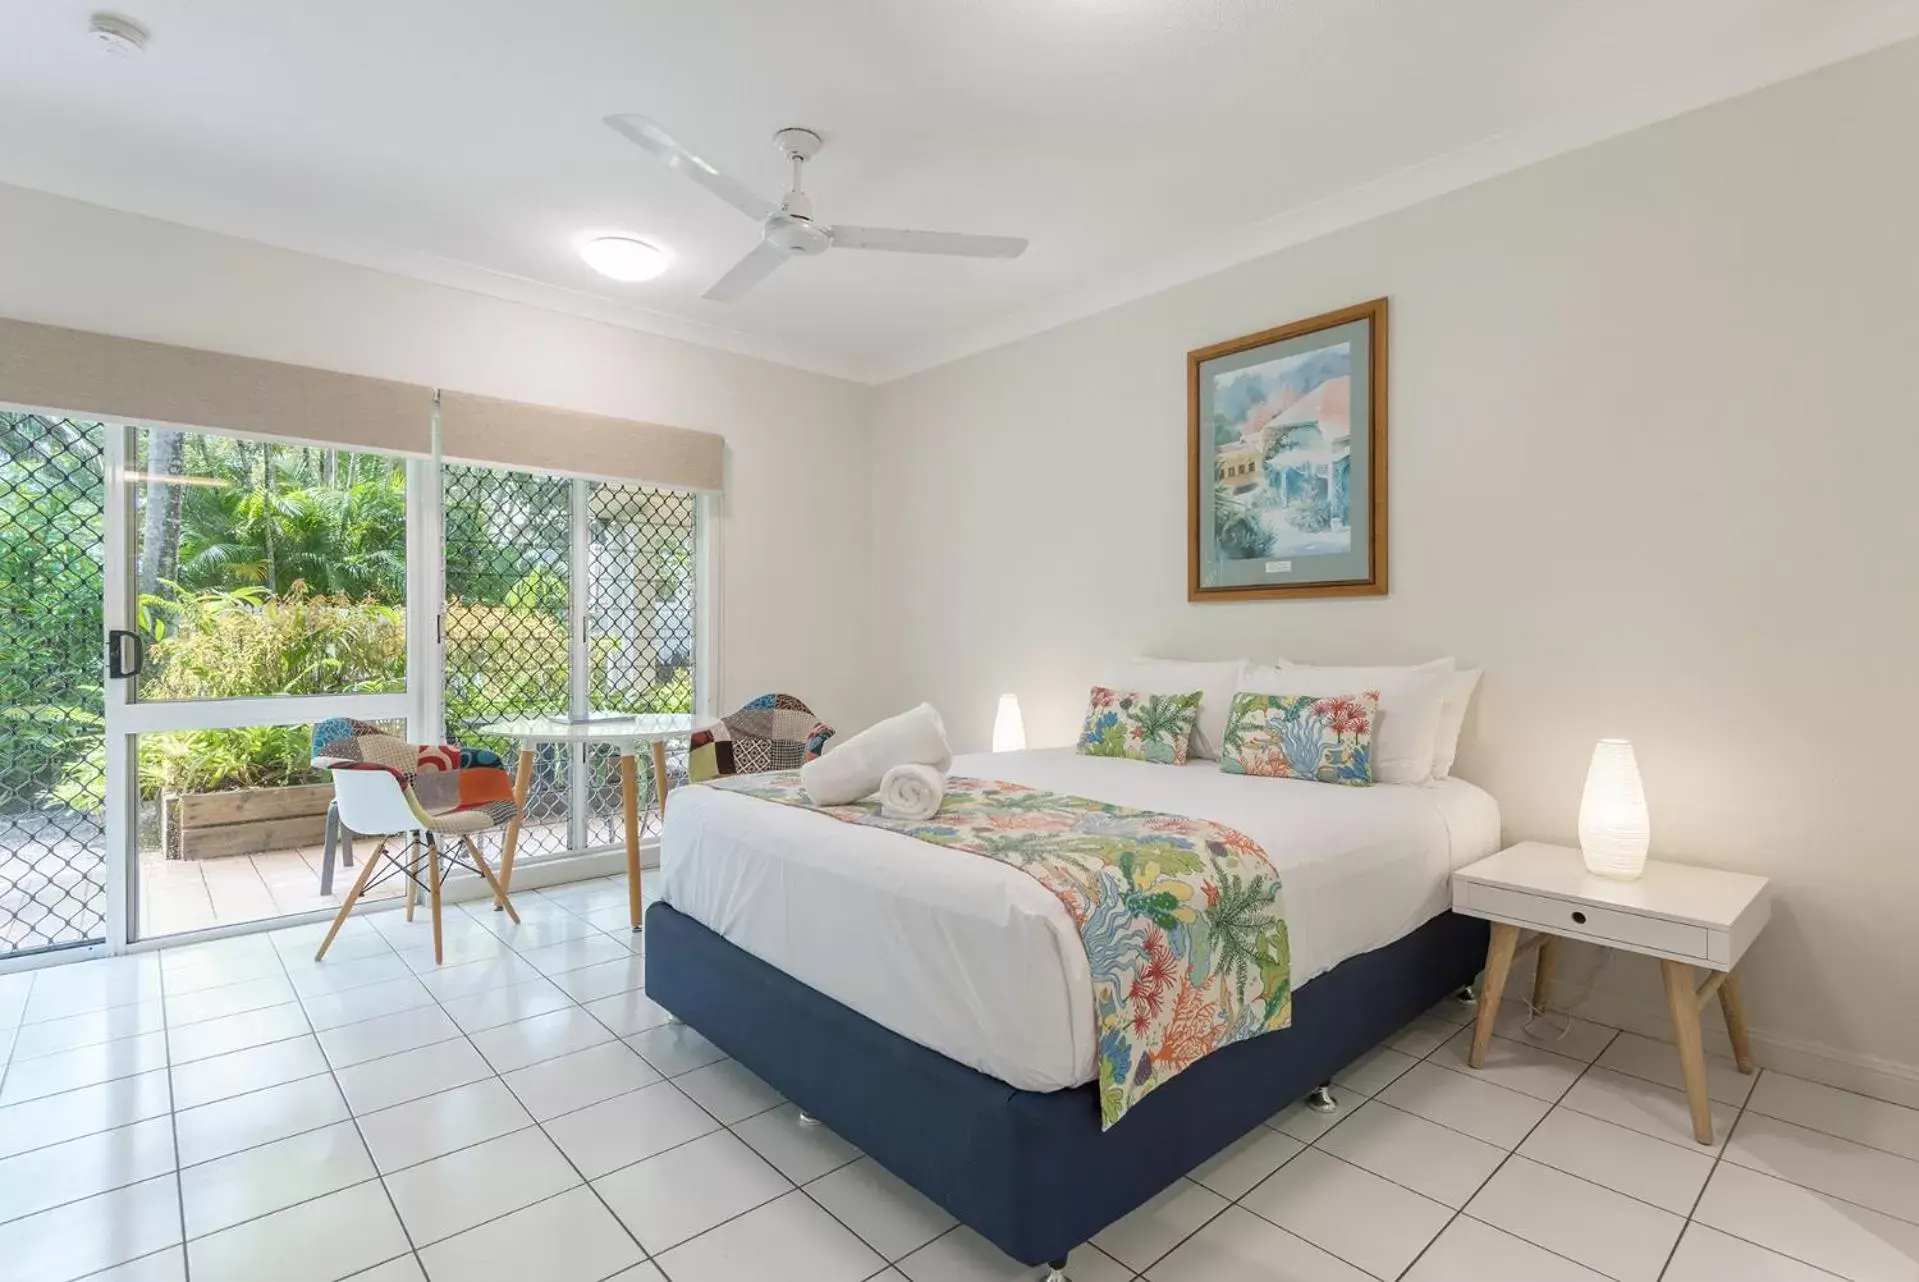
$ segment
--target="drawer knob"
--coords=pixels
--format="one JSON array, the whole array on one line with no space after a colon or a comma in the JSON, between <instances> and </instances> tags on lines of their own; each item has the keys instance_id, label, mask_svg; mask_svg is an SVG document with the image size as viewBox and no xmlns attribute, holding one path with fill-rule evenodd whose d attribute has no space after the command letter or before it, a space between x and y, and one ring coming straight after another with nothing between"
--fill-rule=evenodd
<instances>
[{"instance_id":1,"label":"drawer knob","mask_svg":"<svg viewBox=\"0 0 1919 1282\"><path fill-rule=\"evenodd\" d=\"M1576 924L1585 924L1587 920L1586 915L1581 911L1574 910L1571 915L1571 920Z\"/></svg>"}]
</instances>

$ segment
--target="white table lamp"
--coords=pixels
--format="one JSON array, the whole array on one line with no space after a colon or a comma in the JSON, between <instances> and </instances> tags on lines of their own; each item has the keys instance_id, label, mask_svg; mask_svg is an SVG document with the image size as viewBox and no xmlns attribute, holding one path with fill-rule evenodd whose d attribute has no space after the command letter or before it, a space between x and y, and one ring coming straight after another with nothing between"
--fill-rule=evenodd
<instances>
[{"instance_id":1,"label":"white table lamp","mask_svg":"<svg viewBox=\"0 0 1919 1282\"><path fill-rule=\"evenodd\" d=\"M1593 874L1623 880L1634 880L1643 873L1649 848L1649 817L1633 746L1624 739L1603 739L1595 745L1579 810L1578 831L1585 865Z\"/></svg>"},{"instance_id":2,"label":"white table lamp","mask_svg":"<svg viewBox=\"0 0 1919 1282\"><path fill-rule=\"evenodd\" d=\"M1022 751L1027 744L1021 711L1016 695L1007 693L1000 696L992 736L992 751L997 752Z\"/></svg>"}]
</instances>

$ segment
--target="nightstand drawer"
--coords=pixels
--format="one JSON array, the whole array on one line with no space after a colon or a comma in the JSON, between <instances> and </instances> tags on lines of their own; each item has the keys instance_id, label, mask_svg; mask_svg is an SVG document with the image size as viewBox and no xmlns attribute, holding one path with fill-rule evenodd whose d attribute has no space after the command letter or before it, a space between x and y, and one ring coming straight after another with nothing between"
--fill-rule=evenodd
<instances>
[{"instance_id":1,"label":"nightstand drawer","mask_svg":"<svg viewBox=\"0 0 1919 1282\"><path fill-rule=\"evenodd\" d=\"M1559 935L1580 938L1655 953L1708 959L1710 931L1701 926L1468 882L1464 884L1466 910Z\"/></svg>"}]
</instances>

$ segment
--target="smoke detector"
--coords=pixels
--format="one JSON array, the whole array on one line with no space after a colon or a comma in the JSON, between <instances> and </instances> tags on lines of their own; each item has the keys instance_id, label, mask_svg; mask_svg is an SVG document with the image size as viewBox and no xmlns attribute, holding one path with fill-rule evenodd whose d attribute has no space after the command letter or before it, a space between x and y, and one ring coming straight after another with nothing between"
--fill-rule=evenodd
<instances>
[{"instance_id":1,"label":"smoke detector","mask_svg":"<svg viewBox=\"0 0 1919 1282\"><path fill-rule=\"evenodd\" d=\"M89 33L99 48L116 57L131 58L143 53L149 40L149 33L144 27L130 19L106 12L92 14L89 24Z\"/></svg>"}]
</instances>

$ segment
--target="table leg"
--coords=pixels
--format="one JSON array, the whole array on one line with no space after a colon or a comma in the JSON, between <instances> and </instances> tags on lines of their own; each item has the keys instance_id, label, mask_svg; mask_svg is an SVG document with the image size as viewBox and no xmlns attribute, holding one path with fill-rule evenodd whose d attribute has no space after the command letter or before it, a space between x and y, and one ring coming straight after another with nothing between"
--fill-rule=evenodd
<instances>
[{"instance_id":1,"label":"table leg","mask_svg":"<svg viewBox=\"0 0 1919 1282\"><path fill-rule=\"evenodd\" d=\"M666 813L666 806L669 784L664 741L655 740L651 744L651 754L657 806L663 823Z\"/></svg>"},{"instance_id":2,"label":"table leg","mask_svg":"<svg viewBox=\"0 0 1919 1282\"><path fill-rule=\"evenodd\" d=\"M1738 1068L1742 1074L1752 1074L1755 1070L1742 998L1736 973L1728 971L1722 982L1718 994Z\"/></svg>"},{"instance_id":3,"label":"table leg","mask_svg":"<svg viewBox=\"0 0 1919 1282\"><path fill-rule=\"evenodd\" d=\"M643 905L642 876L639 848L639 819L637 769L636 757L631 750L621 751L619 764L624 812L625 839L629 881L629 905L632 930L641 930Z\"/></svg>"},{"instance_id":4,"label":"table leg","mask_svg":"<svg viewBox=\"0 0 1919 1282\"><path fill-rule=\"evenodd\" d=\"M1469 1056L1470 1067L1481 1067L1492 1036L1500 1004L1518 942L1519 927L1495 921L1492 925L1483 983Z\"/></svg>"},{"instance_id":5,"label":"table leg","mask_svg":"<svg viewBox=\"0 0 1919 1282\"><path fill-rule=\"evenodd\" d=\"M534 764L534 749L524 744L519 751L513 785L513 795L518 809L504 833L499 880L503 894L510 891L518 840L523 822Z\"/></svg>"},{"instance_id":6,"label":"table leg","mask_svg":"<svg viewBox=\"0 0 1919 1282\"><path fill-rule=\"evenodd\" d=\"M1662 959L1661 966L1669 1013L1684 1077L1695 1139L1701 1144L1711 1145L1714 1140L1699 1018L1699 996L1694 986L1691 966L1685 963Z\"/></svg>"},{"instance_id":7,"label":"table leg","mask_svg":"<svg viewBox=\"0 0 1919 1282\"><path fill-rule=\"evenodd\" d=\"M1548 936L1542 941L1538 950L1533 987L1532 1006L1535 1013L1547 1010L1556 969L1557 954L1561 940L1556 936Z\"/></svg>"}]
</instances>

